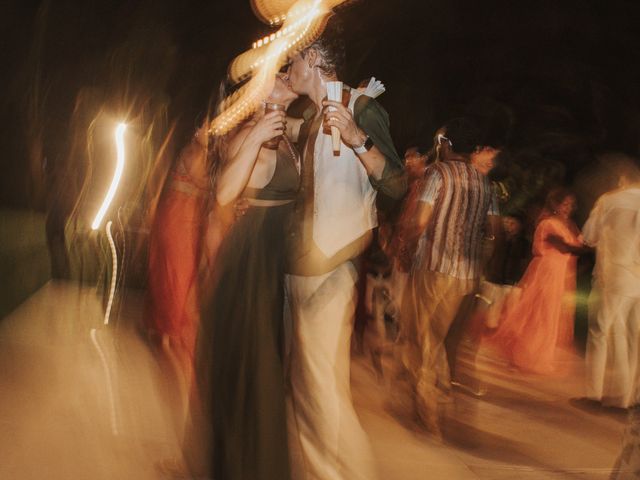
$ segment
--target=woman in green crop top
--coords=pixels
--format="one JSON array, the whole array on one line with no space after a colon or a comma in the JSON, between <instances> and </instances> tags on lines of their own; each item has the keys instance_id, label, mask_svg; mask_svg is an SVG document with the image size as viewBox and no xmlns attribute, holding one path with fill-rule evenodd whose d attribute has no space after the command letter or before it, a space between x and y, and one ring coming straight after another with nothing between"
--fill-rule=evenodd
<instances>
[{"instance_id":1,"label":"woman in green crop top","mask_svg":"<svg viewBox=\"0 0 640 480\"><path fill-rule=\"evenodd\" d=\"M222 205L230 205L242 198L250 205L245 214L237 218L221 244L214 267L215 284L210 298L204 300L196 352L196 373L208 425L211 429L206 458L209 464L207 474L217 479L275 479L286 480L290 478L287 442L283 364L284 244L287 222L299 185L298 156L285 134L276 149L263 148L263 143L283 134L286 122L284 111L265 113L261 112L229 136L227 154L215 190L216 201ZM280 76L276 78L274 90L266 101L288 106L296 97Z\"/></svg>"}]
</instances>

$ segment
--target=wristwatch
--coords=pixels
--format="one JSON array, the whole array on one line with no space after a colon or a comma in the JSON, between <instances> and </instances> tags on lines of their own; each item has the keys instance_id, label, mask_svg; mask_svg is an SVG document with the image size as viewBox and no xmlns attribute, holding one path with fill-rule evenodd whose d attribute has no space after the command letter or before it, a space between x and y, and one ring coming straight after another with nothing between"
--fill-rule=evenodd
<instances>
[{"instance_id":1,"label":"wristwatch","mask_svg":"<svg viewBox=\"0 0 640 480\"><path fill-rule=\"evenodd\" d=\"M367 135L364 142L361 145L352 147L355 153L359 155L368 152L374 145L374 143L372 139Z\"/></svg>"}]
</instances>

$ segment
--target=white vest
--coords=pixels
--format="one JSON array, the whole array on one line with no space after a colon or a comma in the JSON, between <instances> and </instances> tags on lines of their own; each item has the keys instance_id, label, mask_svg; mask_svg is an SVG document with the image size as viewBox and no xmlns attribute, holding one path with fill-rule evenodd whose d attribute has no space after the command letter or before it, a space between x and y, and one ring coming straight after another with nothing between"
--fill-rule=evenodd
<instances>
[{"instance_id":1,"label":"white vest","mask_svg":"<svg viewBox=\"0 0 640 480\"><path fill-rule=\"evenodd\" d=\"M343 248L377 226L377 219L375 203L376 193L369 180L366 170L353 150L342 142L339 157L333 154L331 135L325 135L321 124L314 147L314 209L313 240L324 255L330 258ZM351 96L348 108L353 114L354 104L363 93L351 88Z\"/></svg>"}]
</instances>

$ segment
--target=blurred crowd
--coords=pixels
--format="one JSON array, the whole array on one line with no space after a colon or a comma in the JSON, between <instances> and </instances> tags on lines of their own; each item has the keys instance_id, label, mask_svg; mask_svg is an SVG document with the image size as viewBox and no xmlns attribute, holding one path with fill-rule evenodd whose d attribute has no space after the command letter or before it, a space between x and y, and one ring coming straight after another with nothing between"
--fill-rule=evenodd
<instances>
[{"instance_id":1,"label":"blurred crowd","mask_svg":"<svg viewBox=\"0 0 640 480\"><path fill-rule=\"evenodd\" d=\"M183 394L185 458L176 464L185 471L221 478L274 478L375 479L373 454L352 405L349 382L351 349L369 355L374 374L389 387L390 401L407 410L421 428L440 439L454 388L481 397L488 391L471 368L460 368L461 351L473 360L482 347L507 368L524 375L571 375L580 348L575 339L577 258L595 255L586 344L585 401L627 409L638 404L640 321L640 169L635 159L618 156L608 166L616 184L598 199L581 229L575 221L577 194L563 185L547 185L543 205L509 206L509 156L503 141L489 135L477 120L466 116L448 120L435 132L432 145L407 148L402 162L390 136L388 114L365 84L354 90L338 80L344 49L329 32L293 57L290 63L275 79L264 109L223 137L209 137L205 123L177 158L160 200L151 234L146 326L175 371ZM290 103L306 96L307 107L298 119L286 114ZM328 83L342 91L342 101L327 100Z\"/></svg>"}]
</instances>

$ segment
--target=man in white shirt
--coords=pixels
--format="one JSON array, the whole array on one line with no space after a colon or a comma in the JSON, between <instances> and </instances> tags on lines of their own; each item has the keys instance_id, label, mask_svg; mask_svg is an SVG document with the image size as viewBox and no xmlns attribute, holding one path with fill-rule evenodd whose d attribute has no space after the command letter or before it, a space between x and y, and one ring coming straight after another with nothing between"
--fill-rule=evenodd
<instances>
[{"instance_id":1,"label":"man in white shirt","mask_svg":"<svg viewBox=\"0 0 640 480\"><path fill-rule=\"evenodd\" d=\"M604 195L598 200L583 228L584 243L597 249L592 291L589 301L589 328L586 359L587 365L587 397L609 406L627 408L639 402L640 347L640 169L630 158L614 166L620 175L619 189Z\"/></svg>"},{"instance_id":2,"label":"man in white shirt","mask_svg":"<svg viewBox=\"0 0 640 480\"><path fill-rule=\"evenodd\" d=\"M303 459L301 468L293 461L293 471L303 478L322 480L372 480L376 478L373 453L351 402L350 385L350 345L356 301L357 261L370 242L373 228L377 226L375 201L378 191L392 198L401 198L407 189L403 168L390 138L388 114L375 100L354 89L344 88L343 95L346 104L326 101L328 81L337 81L343 56L341 42L328 27L321 38L293 57L288 73L289 85L295 93L308 96L313 105L303 114L304 120L295 139L302 157L300 190L289 236L286 288L291 308L293 327L290 355L290 370L293 430L292 451L299 450ZM330 135L324 133L323 124L339 128L342 142L339 152L334 153ZM328 105L336 110L326 112Z\"/></svg>"}]
</instances>

